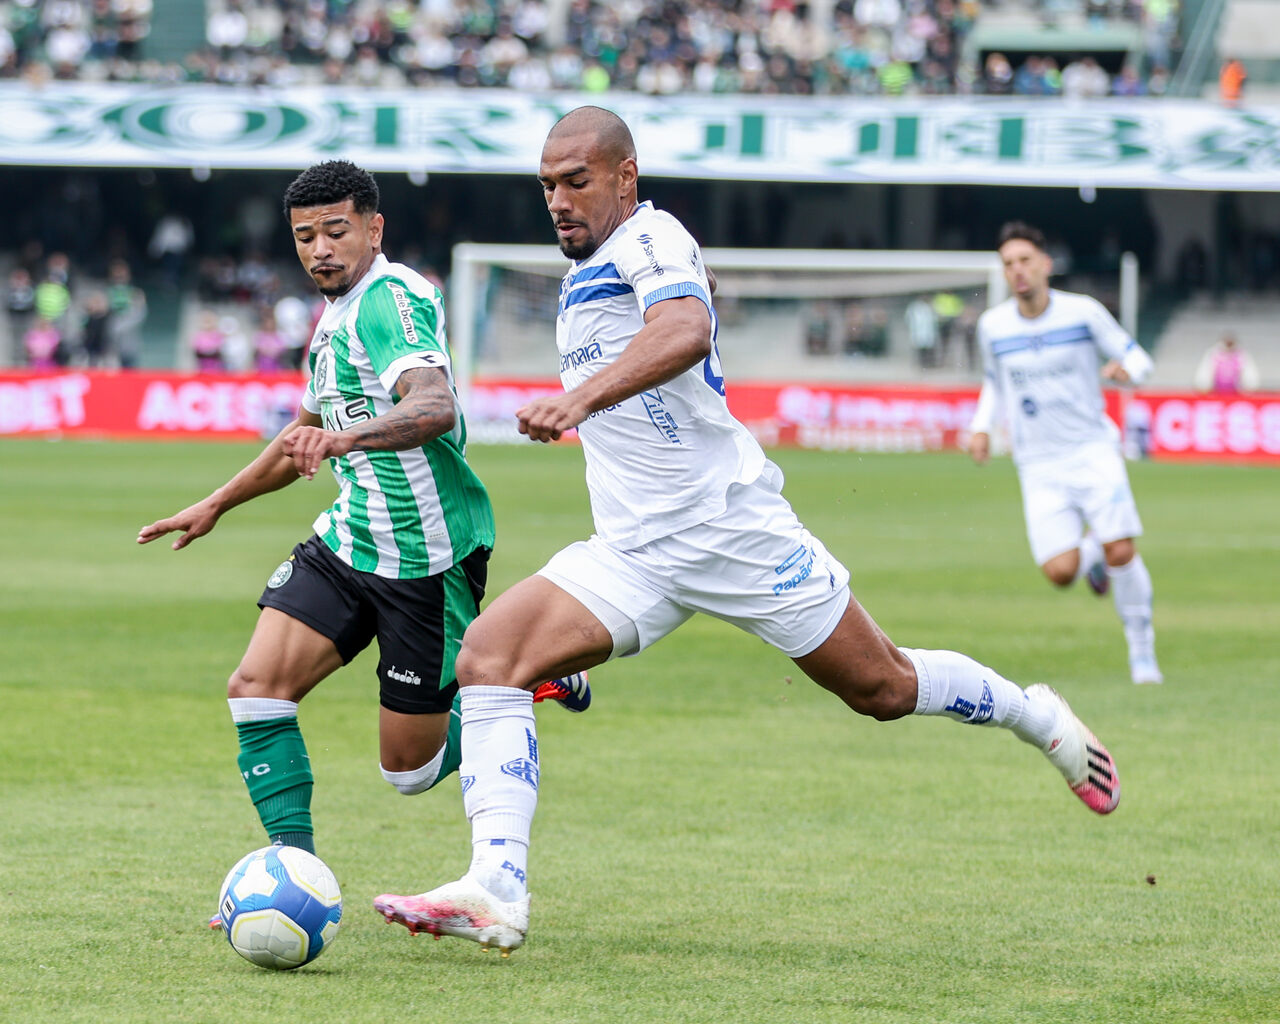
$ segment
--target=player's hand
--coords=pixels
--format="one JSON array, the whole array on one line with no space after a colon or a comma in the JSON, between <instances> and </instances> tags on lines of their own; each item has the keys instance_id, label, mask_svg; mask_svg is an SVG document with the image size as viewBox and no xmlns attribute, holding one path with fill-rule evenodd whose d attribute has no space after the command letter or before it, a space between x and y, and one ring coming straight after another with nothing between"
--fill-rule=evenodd
<instances>
[{"instance_id":1,"label":"player's hand","mask_svg":"<svg viewBox=\"0 0 1280 1024\"><path fill-rule=\"evenodd\" d=\"M354 446L354 438L343 432L335 432L312 426L299 426L280 439L284 453L292 460L299 475L308 480L312 479L322 464L330 457L340 457L350 452Z\"/></svg>"},{"instance_id":2,"label":"player's hand","mask_svg":"<svg viewBox=\"0 0 1280 1024\"><path fill-rule=\"evenodd\" d=\"M1109 361L1102 367L1101 372L1103 378L1119 384L1129 384L1131 381L1131 377L1120 361L1114 359Z\"/></svg>"},{"instance_id":3,"label":"player's hand","mask_svg":"<svg viewBox=\"0 0 1280 1024\"><path fill-rule=\"evenodd\" d=\"M168 518L162 519L140 529L136 543L145 544L176 531L183 531L182 535L173 542L171 546L175 551L185 547L194 540L209 533L217 522L220 514L211 496L195 504Z\"/></svg>"},{"instance_id":4,"label":"player's hand","mask_svg":"<svg viewBox=\"0 0 1280 1024\"><path fill-rule=\"evenodd\" d=\"M974 462L980 465L984 464L989 460L990 452L990 441L989 434L982 432L975 432L970 435L968 446L969 453Z\"/></svg>"},{"instance_id":5,"label":"player's hand","mask_svg":"<svg viewBox=\"0 0 1280 1024\"><path fill-rule=\"evenodd\" d=\"M516 411L518 431L533 440L543 442L558 440L565 432L578 426L587 416L587 411L576 397L569 393L536 399Z\"/></svg>"}]
</instances>

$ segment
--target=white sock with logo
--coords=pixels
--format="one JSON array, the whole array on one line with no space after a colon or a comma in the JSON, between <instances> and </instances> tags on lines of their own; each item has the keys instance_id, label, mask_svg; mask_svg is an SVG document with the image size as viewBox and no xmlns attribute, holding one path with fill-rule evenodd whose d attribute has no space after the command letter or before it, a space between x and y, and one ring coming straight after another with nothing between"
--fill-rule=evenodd
<instances>
[{"instance_id":1,"label":"white sock with logo","mask_svg":"<svg viewBox=\"0 0 1280 1024\"><path fill-rule=\"evenodd\" d=\"M459 770L463 790L464 808L472 827L473 857L468 873L503 901L515 901L526 894L527 853L532 819L536 808L539 768L538 746L531 693L514 687L491 686L464 686L460 691L462 763Z\"/></svg>"},{"instance_id":2,"label":"white sock with logo","mask_svg":"<svg viewBox=\"0 0 1280 1024\"><path fill-rule=\"evenodd\" d=\"M1009 729L1021 739L1041 749L1051 741L1057 724L1057 705L1031 698L1022 688L965 655L952 651L899 648L915 665L918 683L917 705L914 713L920 715L947 715L962 723L997 726Z\"/></svg>"},{"instance_id":3,"label":"white sock with logo","mask_svg":"<svg viewBox=\"0 0 1280 1024\"><path fill-rule=\"evenodd\" d=\"M1154 631L1152 623L1153 588L1150 575L1140 554L1135 554L1134 558L1124 565L1109 568L1113 589L1115 607L1124 626L1131 660L1141 657L1154 658Z\"/></svg>"}]
</instances>

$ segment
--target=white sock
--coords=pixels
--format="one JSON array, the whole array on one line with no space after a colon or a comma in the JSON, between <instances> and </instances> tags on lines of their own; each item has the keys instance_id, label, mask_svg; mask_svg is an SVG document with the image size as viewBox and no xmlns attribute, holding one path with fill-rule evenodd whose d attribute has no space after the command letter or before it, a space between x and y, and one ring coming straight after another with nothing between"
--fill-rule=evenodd
<instances>
[{"instance_id":1,"label":"white sock","mask_svg":"<svg viewBox=\"0 0 1280 1024\"><path fill-rule=\"evenodd\" d=\"M1091 531L1086 533L1082 539L1078 549L1079 553L1079 564L1073 582L1077 582L1088 573L1089 569L1096 563L1101 562L1105 565L1105 560L1102 545Z\"/></svg>"},{"instance_id":2,"label":"white sock","mask_svg":"<svg viewBox=\"0 0 1280 1024\"><path fill-rule=\"evenodd\" d=\"M1140 554L1135 554L1134 558L1123 566L1109 567L1116 610L1123 623L1131 660L1138 658L1154 658L1154 632L1152 621L1153 587L1150 575Z\"/></svg>"},{"instance_id":3,"label":"white sock","mask_svg":"<svg viewBox=\"0 0 1280 1024\"><path fill-rule=\"evenodd\" d=\"M298 703L288 700L268 698L228 698L228 703L234 723L257 721L267 721L281 718L296 717L298 712Z\"/></svg>"},{"instance_id":4,"label":"white sock","mask_svg":"<svg viewBox=\"0 0 1280 1024\"><path fill-rule=\"evenodd\" d=\"M998 726L1009 729L1022 740L1042 748L1052 740L1057 723L1057 707L1051 703L1033 699L1020 687L965 655L951 651L901 648L915 666L918 682L916 715L948 715L963 723Z\"/></svg>"},{"instance_id":5,"label":"white sock","mask_svg":"<svg viewBox=\"0 0 1280 1024\"><path fill-rule=\"evenodd\" d=\"M465 686L460 691L462 761L460 771L465 811L472 827L473 859L470 874L502 899L509 901L522 897L526 891L524 878L532 819L536 808L539 771L538 745L531 693L514 687L491 686ZM518 870L503 869L503 862L518 863L509 856L514 852L519 860Z\"/></svg>"},{"instance_id":6,"label":"white sock","mask_svg":"<svg viewBox=\"0 0 1280 1024\"><path fill-rule=\"evenodd\" d=\"M431 788L437 780L448 744L442 746L435 756L426 764L416 769L402 772L393 772L380 765L380 771L385 780L404 795L415 795Z\"/></svg>"}]
</instances>

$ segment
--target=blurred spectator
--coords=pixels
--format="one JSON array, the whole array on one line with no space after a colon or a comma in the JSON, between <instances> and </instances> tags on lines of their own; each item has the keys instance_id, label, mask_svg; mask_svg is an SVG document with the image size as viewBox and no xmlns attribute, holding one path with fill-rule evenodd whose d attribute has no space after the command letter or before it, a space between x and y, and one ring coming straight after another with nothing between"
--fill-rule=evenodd
<instances>
[{"instance_id":1,"label":"blurred spectator","mask_svg":"<svg viewBox=\"0 0 1280 1024\"><path fill-rule=\"evenodd\" d=\"M194 231L189 221L179 213L168 213L157 222L148 246L148 252L152 259L159 263L165 282L173 289L179 288L184 274L186 255L194 242Z\"/></svg>"},{"instance_id":2,"label":"blurred spectator","mask_svg":"<svg viewBox=\"0 0 1280 1024\"><path fill-rule=\"evenodd\" d=\"M217 327L223 338L221 353L224 369L234 372L242 372L252 369L254 361L253 342L239 316L229 311L219 317Z\"/></svg>"},{"instance_id":3,"label":"blurred spectator","mask_svg":"<svg viewBox=\"0 0 1280 1024\"><path fill-rule=\"evenodd\" d=\"M1225 60L1220 69L1219 76L1219 90L1222 101L1229 106L1236 106L1242 101L1244 87L1248 76L1247 71L1242 61L1237 58L1233 57Z\"/></svg>"},{"instance_id":4,"label":"blurred spectator","mask_svg":"<svg viewBox=\"0 0 1280 1024\"><path fill-rule=\"evenodd\" d=\"M23 335L23 344L28 366L33 369L45 371L55 369L65 364L66 355L61 332L54 323L38 317Z\"/></svg>"},{"instance_id":5,"label":"blurred spectator","mask_svg":"<svg viewBox=\"0 0 1280 1024\"><path fill-rule=\"evenodd\" d=\"M222 372L226 367L224 356L225 336L220 328L218 315L213 310L203 310L200 315L198 328L191 338L191 347L195 357L197 369L203 372Z\"/></svg>"},{"instance_id":6,"label":"blurred spectator","mask_svg":"<svg viewBox=\"0 0 1280 1024\"><path fill-rule=\"evenodd\" d=\"M282 358L285 367L291 369L301 369L314 329L314 322L310 308L305 300L295 295L285 295L276 302L272 313L277 327L285 342L285 352Z\"/></svg>"},{"instance_id":7,"label":"blurred spectator","mask_svg":"<svg viewBox=\"0 0 1280 1024\"><path fill-rule=\"evenodd\" d=\"M112 357L110 329L111 309L106 293L100 290L94 290L86 297L80 325L80 347L87 365L94 367L101 367L107 365Z\"/></svg>"},{"instance_id":8,"label":"blurred spectator","mask_svg":"<svg viewBox=\"0 0 1280 1024\"><path fill-rule=\"evenodd\" d=\"M145 293L132 283L132 275L128 262L122 259L115 259L109 264L106 294L111 313L109 324L111 337L110 344L121 367L128 369L137 365L141 347L141 328L146 319L147 305Z\"/></svg>"},{"instance_id":9,"label":"blurred spectator","mask_svg":"<svg viewBox=\"0 0 1280 1024\"><path fill-rule=\"evenodd\" d=\"M907 306L904 314L909 335L918 366L922 369L929 368L935 364L939 333L939 324L937 315L931 303L922 296L917 296Z\"/></svg>"},{"instance_id":10,"label":"blurred spectator","mask_svg":"<svg viewBox=\"0 0 1280 1024\"><path fill-rule=\"evenodd\" d=\"M1229 331L1223 333L1221 339L1204 354L1196 370L1194 382L1197 389L1203 393L1234 394L1256 390L1259 384L1259 372L1251 355L1240 347L1234 334Z\"/></svg>"},{"instance_id":11,"label":"blurred spectator","mask_svg":"<svg viewBox=\"0 0 1280 1024\"><path fill-rule=\"evenodd\" d=\"M24 266L16 266L10 271L6 301L6 308L9 319L10 334L15 341L23 338L35 315L35 290L30 273Z\"/></svg>"},{"instance_id":12,"label":"blurred spectator","mask_svg":"<svg viewBox=\"0 0 1280 1024\"><path fill-rule=\"evenodd\" d=\"M260 310L257 328L253 334L254 366L258 372L277 372L285 369L288 346L286 339L277 327L274 314L270 306Z\"/></svg>"},{"instance_id":13,"label":"blurred spectator","mask_svg":"<svg viewBox=\"0 0 1280 1024\"><path fill-rule=\"evenodd\" d=\"M1007 95L1013 91L1014 71L1006 56L999 52L991 52L984 63L983 86L983 91L992 95Z\"/></svg>"},{"instance_id":14,"label":"blurred spectator","mask_svg":"<svg viewBox=\"0 0 1280 1024\"><path fill-rule=\"evenodd\" d=\"M1112 95L1121 96L1141 96L1147 94L1147 87L1140 77L1135 66L1130 63L1126 63L1119 74L1113 79L1111 89Z\"/></svg>"},{"instance_id":15,"label":"blurred spectator","mask_svg":"<svg viewBox=\"0 0 1280 1024\"><path fill-rule=\"evenodd\" d=\"M69 259L63 253L52 253L47 262L45 274L35 289L35 309L38 317L52 324L58 331L60 336L65 333L68 327L66 320L71 304Z\"/></svg>"},{"instance_id":16,"label":"blurred spectator","mask_svg":"<svg viewBox=\"0 0 1280 1024\"><path fill-rule=\"evenodd\" d=\"M1085 56L1067 65L1062 72L1062 94L1067 99L1083 99L1104 97L1109 94L1111 85L1110 78L1094 57Z\"/></svg>"}]
</instances>

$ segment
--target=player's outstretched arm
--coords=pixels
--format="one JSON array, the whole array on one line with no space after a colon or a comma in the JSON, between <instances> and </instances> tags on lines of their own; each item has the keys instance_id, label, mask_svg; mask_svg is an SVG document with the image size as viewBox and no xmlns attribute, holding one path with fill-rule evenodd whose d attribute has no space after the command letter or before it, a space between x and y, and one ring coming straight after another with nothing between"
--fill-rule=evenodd
<instances>
[{"instance_id":1,"label":"player's outstretched arm","mask_svg":"<svg viewBox=\"0 0 1280 1024\"><path fill-rule=\"evenodd\" d=\"M292 461L284 452L284 440L299 426L319 424L319 417L300 409L298 416L285 427L254 460L225 484L200 501L173 515L143 527L138 534L137 543L145 544L173 532L182 533L171 545L173 550L179 550L212 530L223 513L236 506L261 495L281 488L299 478Z\"/></svg>"},{"instance_id":2,"label":"player's outstretched arm","mask_svg":"<svg viewBox=\"0 0 1280 1024\"><path fill-rule=\"evenodd\" d=\"M283 449L298 475L311 479L326 459L344 456L353 450L380 451L399 451L419 447L451 431L456 425L455 399L444 370L434 367L418 366L405 371L397 380L396 391L401 399L392 409L379 416L357 422L342 431L322 430L318 425L302 426L283 440Z\"/></svg>"},{"instance_id":3,"label":"player's outstretched arm","mask_svg":"<svg viewBox=\"0 0 1280 1024\"><path fill-rule=\"evenodd\" d=\"M567 393L534 400L516 411L518 429L534 441L556 441L564 432L577 426L593 413L608 408L644 391L668 382L705 359L711 350L709 312L701 300L687 296L656 302L645 314L646 324L634 337L617 359Z\"/></svg>"}]
</instances>

